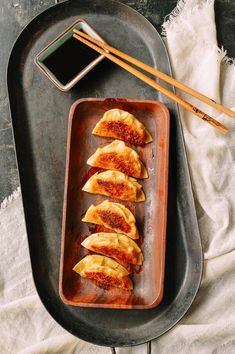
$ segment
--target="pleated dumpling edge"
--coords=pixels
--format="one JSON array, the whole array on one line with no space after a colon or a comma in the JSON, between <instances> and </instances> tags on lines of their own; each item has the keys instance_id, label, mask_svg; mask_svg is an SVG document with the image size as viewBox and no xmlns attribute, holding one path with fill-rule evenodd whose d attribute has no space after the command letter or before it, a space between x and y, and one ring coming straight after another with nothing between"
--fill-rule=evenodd
<instances>
[{"instance_id":1,"label":"pleated dumpling edge","mask_svg":"<svg viewBox=\"0 0 235 354\"><path fill-rule=\"evenodd\" d=\"M129 177L121 172L112 170L108 170L103 172L97 172L89 178L83 187L82 190L89 193L95 194L99 194L104 195L118 199L123 200L135 202L141 202L145 200L145 195L142 189L142 185L137 182L135 178Z\"/></svg>"},{"instance_id":2,"label":"pleated dumpling edge","mask_svg":"<svg viewBox=\"0 0 235 354\"><path fill-rule=\"evenodd\" d=\"M93 224L101 225L108 229L112 230L114 232L124 234L133 239L138 239L139 235L138 230L136 226L136 221L135 217L130 210L123 205L119 203L110 202L109 200L106 200L101 203L95 206L91 205L86 212L82 220L84 222L95 223Z\"/></svg>"},{"instance_id":3,"label":"pleated dumpling edge","mask_svg":"<svg viewBox=\"0 0 235 354\"><path fill-rule=\"evenodd\" d=\"M93 130L92 134L100 136L116 138L117 139L122 140L130 144L138 146L143 146L153 140L151 135L142 123L132 114L126 111L119 109L115 108L105 112L103 116L96 125Z\"/></svg>"},{"instance_id":4,"label":"pleated dumpling edge","mask_svg":"<svg viewBox=\"0 0 235 354\"><path fill-rule=\"evenodd\" d=\"M104 289L109 289L113 287L121 288L124 290L133 290L133 284L129 276L129 271L121 265L114 260L108 257L94 254L95 255L89 255L85 257L76 264L72 269L82 277L92 280L95 284Z\"/></svg>"},{"instance_id":5,"label":"pleated dumpling edge","mask_svg":"<svg viewBox=\"0 0 235 354\"><path fill-rule=\"evenodd\" d=\"M136 243L132 239L125 235L116 233L109 233L101 232L92 234L85 239L81 244L84 247L88 249L97 253L100 253L106 256L113 258L119 262L130 263L136 265L142 265L143 261L143 255L141 250Z\"/></svg>"},{"instance_id":6,"label":"pleated dumpling edge","mask_svg":"<svg viewBox=\"0 0 235 354\"><path fill-rule=\"evenodd\" d=\"M87 164L94 167L98 167L103 169L114 170L119 171L129 176L142 179L143 178L148 178L148 173L146 168L140 158L137 152L125 144L125 142L118 140L114 140L113 142L101 148L98 148L92 156L91 155L87 161Z\"/></svg>"}]
</instances>

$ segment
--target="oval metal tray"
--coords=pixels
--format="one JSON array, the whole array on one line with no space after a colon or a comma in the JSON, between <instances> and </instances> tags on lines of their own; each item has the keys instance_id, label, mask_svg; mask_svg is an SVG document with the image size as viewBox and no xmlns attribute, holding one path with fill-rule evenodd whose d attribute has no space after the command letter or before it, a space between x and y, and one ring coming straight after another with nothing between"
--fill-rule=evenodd
<instances>
[{"instance_id":1,"label":"oval metal tray","mask_svg":"<svg viewBox=\"0 0 235 354\"><path fill-rule=\"evenodd\" d=\"M22 191L30 254L34 281L41 300L53 318L67 330L82 339L99 345L112 346L125 346L141 344L162 335L179 321L191 305L200 284L202 269L202 255L200 239L183 139L177 106L137 79L105 60L101 63L85 78L68 93L59 92L39 71L32 60L38 52L58 34L78 18L83 18L106 40L112 45L129 54L166 73L171 74L169 61L162 39L152 25L141 15L127 6L111 0L70 0L57 5L47 10L35 18L23 31L15 43L9 60L8 71L8 89L18 164ZM65 305L60 299L58 289L61 227L66 151L67 120L69 108L76 99L84 97L123 97L141 99L159 100L168 106L171 115L170 134L168 219L167 224L166 266L164 296L162 303L155 308L146 310L124 310L81 308Z\"/></svg>"}]
</instances>

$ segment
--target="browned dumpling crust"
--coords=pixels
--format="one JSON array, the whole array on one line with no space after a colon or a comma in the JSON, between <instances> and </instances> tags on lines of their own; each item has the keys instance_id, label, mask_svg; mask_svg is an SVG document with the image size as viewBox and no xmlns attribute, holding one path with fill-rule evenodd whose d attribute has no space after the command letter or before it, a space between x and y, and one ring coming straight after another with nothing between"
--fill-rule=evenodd
<instances>
[{"instance_id":1,"label":"browned dumpling crust","mask_svg":"<svg viewBox=\"0 0 235 354\"><path fill-rule=\"evenodd\" d=\"M91 176L82 189L84 191L94 194L99 194L104 195L118 199L123 200L135 202L140 202L145 200L145 196L141 186L135 179L124 174L118 171L109 170L102 172L98 172Z\"/></svg>"},{"instance_id":2,"label":"browned dumpling crust","mask_svg":"<svg viewBox=\"0 0 235 354\"><path fill-rule=\"evenodd\" d=\"M127 236L122 234L112 233L106 233L102 232L100 233L96 233L91 235L84 240L81 244L84 247L94 252L102 254L109 257L113 258L119 262L124 263L130 263L136 265L142 265L143 261L143 255L141 250L135 242Z\"/></svg>"},{"instance_id":3,"label":"browned dumpling crust","mask_svg":"<svg viewBox=\"0 0 235 354\"><path fill-rule=\"evenodd\" d=\"M148 143L152 141L152 137L145 127L135 116L130 113L123 110L115 109L108 110L101 119L96 125L92 132L92 134L100 136L116 138L117 139L122 140L130 144L137 146L143 146Z\"/></svg>"},{"instance_id":4,"label":"browned dumpling crust","mask_svg":"<svg viewBox=\"0 0 235 354\"><path fill-rule=\"evenodd\" d=\"M91 280L98 286L104 289L108 290L112 288L121 288L124 290L133 290L133 284L131 280L128 276L129 272L121 265L111 258L99 255L88 255L75 265L73 269L76 273L80 274L80 276Z\"/></svg>"},{"instance_id":5,"label":"browned dumpling crust","mask_svg":"<svg viewBox=\"0 0 235 354\"><path fill-rule=\"evenodd\" d=\"M103 169L114 170L119 171L129 176L140 178L148 178L148 173L137 152L131 148L126 145L123 141L115 140L111 143L101 148L98 148L94 154L87 160L87 164L91 166L98 167Z\"/></svg>"},{"instance_id":6,"label":"browned dumpling crust","mask_svg":"<svg viewBox=\"0 0 235 354\"><path fill-rule=\"evenodd\" d=\"M101 225L108 229L115 231L115 232L124 234L133 239L138 239L139 237L138 231L136 225L136 220L134 216L128 208L121 204L112 202L106 200L101 203L95 206L91 205L88 209L85 215L82 220L83 222L87 222L96 224Z\"/></svg>"}]
</instances>

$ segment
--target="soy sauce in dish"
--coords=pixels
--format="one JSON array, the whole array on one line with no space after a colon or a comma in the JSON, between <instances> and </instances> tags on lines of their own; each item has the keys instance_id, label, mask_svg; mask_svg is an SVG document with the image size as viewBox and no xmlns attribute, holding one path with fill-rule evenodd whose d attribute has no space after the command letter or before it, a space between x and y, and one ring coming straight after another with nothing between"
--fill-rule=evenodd
<instances>
[{"instance_id":1,"label":"soy sauce in dish","mask_svg":"<svg viewBox=\"0 0 235 354\"><path fill-rule=\"evenodd\" d=\"M99 56L99 54L79 41L73 37L71 37L43 61L44 65L49 69L60 82L64 85L71 81L72 79L88 65Z\"/></svg>"}]
</instances>

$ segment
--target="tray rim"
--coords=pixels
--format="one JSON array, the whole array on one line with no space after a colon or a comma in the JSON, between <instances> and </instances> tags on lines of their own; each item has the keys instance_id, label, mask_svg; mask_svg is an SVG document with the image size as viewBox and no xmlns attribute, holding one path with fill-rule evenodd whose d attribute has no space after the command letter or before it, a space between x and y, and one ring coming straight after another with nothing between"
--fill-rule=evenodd
<instances>
[{"instance_id":1,"label":"tray rim","mask_svg":"<svg viewBox=\"0 0 235 354\"><path fill-rule=\"evenodd\" d=\"M62 220L61 243L60 265L59 270L59 293L60 297L65 304L77 307L121 309L126 310L140 310L153 308L159 305L163 298L164 289L165 267L166 241L167 212L168 184L169 147L170 114L166 105L157 100L153 100L117 98L94 98L90 97L88 98L82 98L77 100L71 105L68 116L67 144L66 145L66 162L65 173L64 188L63 211ZM80 104L88 102L101 102L105 103L105 101L121 102L130 104L135 103L142 103L140 104L148 103L160 107L164 115L165 123L164 121L166 136L166 148L164 156L164 168L162 180L164 181L163 190L164 188L164 195L163 199L165 204L163 215L163 220L161 224L161 229L160 231L162 248L161 257L161 271L159 291L155 299L152 303L144 305L129 305L127 304L123 305L115 304L83 303L71 301L66 298L63 292L63 276L64 254L64 249L66 234L67 208L67 202L69 178L70 157L71 147L72 125L75 111Z\"/></svg>"},{"instance_id":2,"label":"tray rim","mask_svg":"<svg viewBox=\"0 0 235 354\"><path fill-rule=\"evenodd\" d=\"M202 279L203 270L204 266L201 240L200 238L199 247L199 251L198 255L201 262L197 265L201 267L197 271L198 275L194 293L190 298L190 300L187 305L177 318L164 330L160 334L149 336L147 340L141 340L137 342L134 342L122 343L118 345L114 344L118 347L124 347L135 346L147 343L160 337L172 329L186 314L194 301L199 289ZM14 41L9 55L6 73L7 91L11 121L12 122L14 121L13 117L14 115L11 103L12 102L11 95L10 82L9 78L10 74L11 63L14 59L16 48L23 39L28 30L33 24L34 22L57 6L61 6L65 3L72 1L73 0L66 0L64 1L50 6L32 18L21 31ZM45 298L38 288L35 274L32 270L32 275L35 287L42 304L51 316L68 332L84 340L97 345L108 347L111 345L99 338L99 339L93 337L88 339L77 335L74 331L65 327L61 322L57 313L52 310L50 306L46 303ZM166 46L157 30L146 17L130 6L127 5L116 0L109 0L114 4L118 4L129 9L147 23L150 28L155 32L156 38L160 38L163 46L166 52L167 60L169 64L169 71L172 76L172 71L169 58L169 55L167 51ZM193 197L192 186L188 164L187 156L180 117L178 105L175 105L175 110L178 117L179 125L179 129L182 140L183 152L186 168L188 172L191 196ZM22 180L19 167L18 152L18 145L16 144L15 131L14 125L12 124L13 145L14 147L20 188L22 184ZM26 222L25 203L24 196L22 192L22 200L24 212L24 216L27 233L28 235L28 226ZM30 254L31 269L32 267L32 251L29 246L29 238L27 237L29 256ZM195 203L193 198L192 207L196 216ZM200 237L198 222L197 223L197 229ZM171 91L175 92L174 86Z\"/></svg>"}]
</instances>

